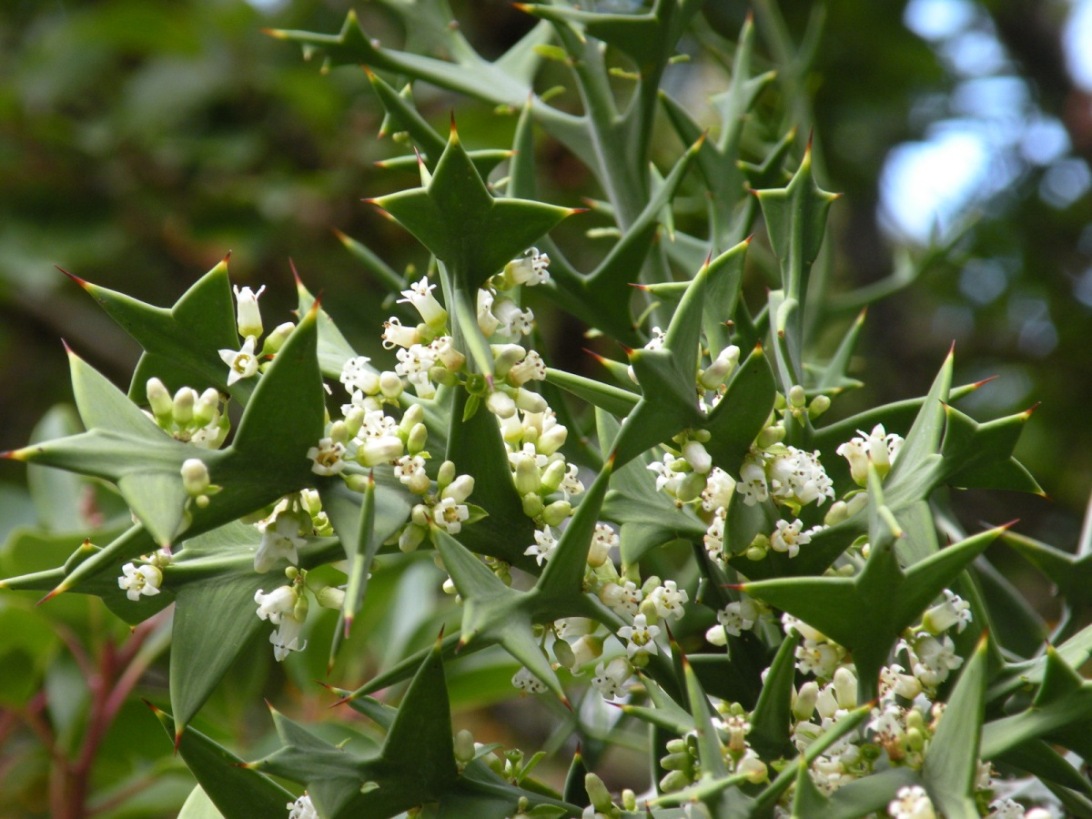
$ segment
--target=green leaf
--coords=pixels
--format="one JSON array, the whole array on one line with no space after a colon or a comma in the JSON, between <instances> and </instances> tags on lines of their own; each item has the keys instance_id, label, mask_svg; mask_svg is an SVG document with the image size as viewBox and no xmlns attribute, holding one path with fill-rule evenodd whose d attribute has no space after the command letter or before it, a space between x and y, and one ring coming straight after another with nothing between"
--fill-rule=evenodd
<instances>
[{"instance_id":1,"label":"green leaf","mask_svg":"<svg viewBox=\"0 0 1092 819\"><path fill-rule=\"evenodd\" d=\"M467 420L462 420L464 407L470 398L465 390L460 389L455 394L450 417L446 458L454 463L458 471L475 477L472 501L489 512L487 517L471 526L465 526L460 533L461 541L475 551L498 558L514 565L530 568L535 562L523 552L533 541L534 525L523 512L522 503L512 480L508 457L496 418L490 412L480 411Z\"/></svg>"},{"instance_id":2,"label":"green leaf","mask_svg":"<svg viewBox=\"0 0 1092 819\"><path fill-rule=\"evenodd\" d=\"M281 816L295 797L289 791L262 774L244 767L243 761L203 734L192 728L181 734L172 716L149 704L185 762L198 781L200 788L225 819L241 819L254 816Z\"/></svg>"},{"instance_id":3,"label":"green leaf","mask_svg":"<svg viewBox=\"0 0 1092 819\"><path fill-rule=\"evenodd\" d=\"M234 305L228 275L228 257L222 261L190 287L171 309L154 307L113 290L71 277L92 296L109 315L141 345L146 355L171 368L159 376L174 389L185 384L197 387L211 384L245 402L253 387L250 380L239 380L229 388L226 383L227 369L217 353L221 349L238 349L239 343ZM144 400L145 380L133 381L129 395L135 400ZM146 374L147 367L138 365L137 373ZM182 378L184 383L175 383L177 378ZM194 375L200 380L191 384Z\"/></svg>"},{"instance_id":4,"label":"green leaf","mask_svg":"<svg viewBox=\"0 0 1092 819\"><path fill-rule=\"evenodd\" d=\"M574 211L528 200L494 198L464 149L453 126L446 147L426 187L400 192L372 200L418 238L428 249L450 269L457 282L468 291L474 292L492 275Z\"/></svg>"},{"instance_id":5,"label":"green leaf","mask_svg":"<svg viewBox=\"0 0 1092 819\"><path fill-rule=\"evenodd\" d=\"M987 639L984 635L961 672L936 731L925 752L922 774L931 798L944 815L953 819L976 819L980 816L974 800L984 705L988 658Z\"/></svg>"},{"instance_id":6,"label":"green leaf","mask_svg":"<svg viewBox=\"0 0 1092 819\"><path fill-rule=\"evenodd\" d=\"M978 488L1023 491L1041 495L1045 494L1031 475L1012 455L1023 426L1031 415L1031 410L981 424L953 407L945 405L946 420L941 453L944 458L944 480L951 485L961 488Z\"/></svg>"},{"instance_id":7,"label":"green leaf","mask_svg":"<svg viewBox=\"0 0 1092 819\"><path fill-rule=\"evenodd\" d=\"M179 736L222 679L228 669L250 641L263 631L270 631L270 624L259 619L256 612L255 593L260 590L271 591L285 582L283 576L255 574L250 566L250 571L223 575L185 585L177 591L173 630L170 670L171 708L177 722Z\"/></svg>"},{"instance_id":8,"label":"green leaf","mask_svg":"<svg viewBox=\"0 0 1092 819\"><path fill-rule=\"evenodd\" d=\"M748 742L763 758L791 757L790 731L792 719L791 703L794 693L795 671L795 649L798 642L797 635L793 632L784 638L764 678L761 692L750 719L752 728Z\"/></svg>"}]
</instances>

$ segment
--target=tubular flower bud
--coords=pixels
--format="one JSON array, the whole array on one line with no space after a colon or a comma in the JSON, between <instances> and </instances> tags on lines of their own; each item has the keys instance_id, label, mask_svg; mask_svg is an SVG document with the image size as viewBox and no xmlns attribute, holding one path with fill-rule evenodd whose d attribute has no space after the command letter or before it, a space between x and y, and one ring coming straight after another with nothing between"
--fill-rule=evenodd
<instances>
[{"instance_id":1,"label":"tubular flower bud","mask_svg":"<svg viewBox=\"0 0 1092 819\"><path fill-rule=\"evenodd\" d=\"M261 336L263 332L263 326L258 303L258 299L265 290L264 284L255 292L249 287L240 288L237 286L233 287L237 305L237 327L240 337L246 338L252 336L256 338Z\"/></svg>"},{"instance_id":2,"label":"tubular flower bud","mask_svg":"<svg viewBox=\"0 0 1092 819\"><path fill-rule=\"evenodd\" d=\"M161 425L170 423L174 413L174 405L171 395L161 380L153 376L147 381L146 392L150 407L155 420Z\"/></svg>"}]
</instances>

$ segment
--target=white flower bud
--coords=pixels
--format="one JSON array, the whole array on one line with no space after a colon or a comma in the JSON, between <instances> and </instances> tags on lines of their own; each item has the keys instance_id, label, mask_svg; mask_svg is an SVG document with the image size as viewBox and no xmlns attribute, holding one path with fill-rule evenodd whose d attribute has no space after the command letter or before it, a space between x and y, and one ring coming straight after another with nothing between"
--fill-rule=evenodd
<instances>
[{"instance_id":1,"label":"white flower bud","mask_svg":"<svg viewBox=\"0 0 1092 819\"><path fill-rule=\"evenodd\" d=\"M384 435L376 438L369 438L357 449L357 459L364 466L369 467L384 463L389 463L402 455L405 448L401 439L393 435Z\"/></svg>"},{"instance_id":2,"label":"white flower bud","mask_svg":"<svg viewBox=\"0 0 1092 819\"><path fill-rule=\"evenodd\" d=\"M490 346L494 359L494 372L497 378L502 378L506 376L511 367L527 355L525 348L517 344L498 344Z\"/></svg>"},{"instance_id":3,"label":"white flower bud","mask_svg":"<svg viewBox=\"0 0 1092 819\"><path fill-rule=\"evenodd\" d=\"M183 387L176 392L173 402L173 416L176 423L180 426L186 426L192 422L194 413L194 407L199 397L194 389L187 387Z\"/></svg>"},{"instance_id":4,"label":"white flower bud","mask_svg":"<svg viewBox=\"0 0 1092 819\"><path fill-rule=\"evenodd\" d=\"M215 389L210 387L200 394L194 406L194 420L197 425L202 426L206 426L216 421L219 416L220 393Z\"/></svg>"},{"instance_id":5,"label":"white flower bud","mask_svg":"<svg viewBox=\"0 0 1092 819\"><path fill-rule=\"evenodd\" d=\"M148 379L146 386L146 393L152 413L157 422L162 425L170 422L173 417L174 405L170 394L166 387L160 379L153 377Z\"/></svg>"},{"instance_id":6,"label":"white flower bud","mask_svg":"<svg viewBox=\"0 0 1092 819\"><path fill-rule=\"evenodd\" d=\"M541 395L521 387L516 390L515 402L516 406L523 410L534 413L541 413L549 409L547 402Z\"/></svg>"},{"instance_id":7,"label":"white flower bud","mask_svg":"<svg viewBox=\"0 0 1092 819\"><path fill-rule=\"evenodd\" d=\"M192 458L184 461L181 467L181 473L184 489L190 497L196 497L202 495L208 488L210 484L210 478L208 470L204 462L196 458Z\"/></svg>"},{"instance_id":8,"label":"white flower bud","mask_svg":"<svg viewBox=\"0 0 1092 819\"><path fill-rule=\"evenodd\" d=\"M486 401L486 406L489 411L500 418L508 418L512 416L516 413L516 402L505 392L498 390L491 393Z\"/></svg>"},{"instance_id":9,"label":"white flower bud","mask_svg":"<svg viewBox=\"0 0 1092 819\"><path fill-rule=\"evenodd\" d=\"M260 337L264 331L257 298L266 290L263 284L256 293L249 287L240 288L237 286L233 287L237 305L237 326L240 337L245 338L249 336Z\"/></svg>"},{"instance_id":10,"label":"white flower bud","mask_svg":"<svg viewBox=\"0 0 1092 819\"><path fill-rule=\"evenodd\" d=\"M383 396L388 399L397 399L403 391L403 383L401 378L397 373L390 371L385 371L379 374L379 389Z\"/></svg>"},{"instance_id":11,"label":"white flower bud","mask_svg":"<svg viewBox=\"0 0 1092 819\"><path fill-rule=\"evenodd\" d=\"M280 351L284 344L295 329L295 325L291 322L285 322L276 326L267 336L263 344L262 351L263 355L273 355Z\"/></svg>"},{"instance_id":12,"label":"white flower bud","mask_svg":"<svg viewBox=\"0 0 1092 819\"><path fill-rule=\"evenodd\" d=\"M474 478L467 474L459 476L442 490L441 498L450 498L454 499L456 503L464 503L473 492L475 482Z\"/></svg>"}]
</instances>

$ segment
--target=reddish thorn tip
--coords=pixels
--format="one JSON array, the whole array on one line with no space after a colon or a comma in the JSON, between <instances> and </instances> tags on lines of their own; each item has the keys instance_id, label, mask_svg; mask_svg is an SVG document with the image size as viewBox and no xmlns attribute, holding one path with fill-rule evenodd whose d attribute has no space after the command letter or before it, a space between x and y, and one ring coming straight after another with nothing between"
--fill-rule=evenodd
<instances>
[{"instance_id":1,"label":"reddish thorn tip","mask_svg":"<svg viewBox=\"0 0 1092 819\"><path fill-rule=\"evenodd\" d=\"M973 383L972 386L974 389L978 389L987 384L999 378L999 375L995 374L983 379Z\"/></svg>"},{"instance_id":2,"label":"reddish thorn tip","mask_svg":"<svg viewBox=\"0 0 1092 819\"><path fill-rule=\"evenodd\" d=\"M221 263L226 266L229 262L232 254L232 250L228 250L224 257L222 258Z\"/></svg>"},{"instance_id":3,"label":"reddish thorn tip","mask_svg":"<svg viewBox=\"0 0 1092 819\"><path fill-rule=\"evenodd\" d=\"M86 288L90 285L88 282L65 269L59 266L55 265L55 268L79 286Z\"/></svg>"}]
</instances>

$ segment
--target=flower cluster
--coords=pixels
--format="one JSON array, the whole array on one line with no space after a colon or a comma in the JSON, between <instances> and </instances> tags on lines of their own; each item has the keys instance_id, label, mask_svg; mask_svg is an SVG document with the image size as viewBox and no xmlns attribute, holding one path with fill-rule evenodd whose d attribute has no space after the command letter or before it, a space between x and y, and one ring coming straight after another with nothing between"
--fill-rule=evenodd
<instances>
[{"instance_id":1,"label":"flower cluster","mask_svg":"<svg viewBox=\"0 0 1092 819\"><path fill-rule=\"evenodd\" d=\"M172 395L160 379L153 377L146 382L146 394L149 406L148 414L161 429L176 440L206 449L216 449L222 446L230 430L230 422L222 407L224 397L214 388L208 388L200 393L190 387L181 387Z\"/></svg>"}]
</instances>

